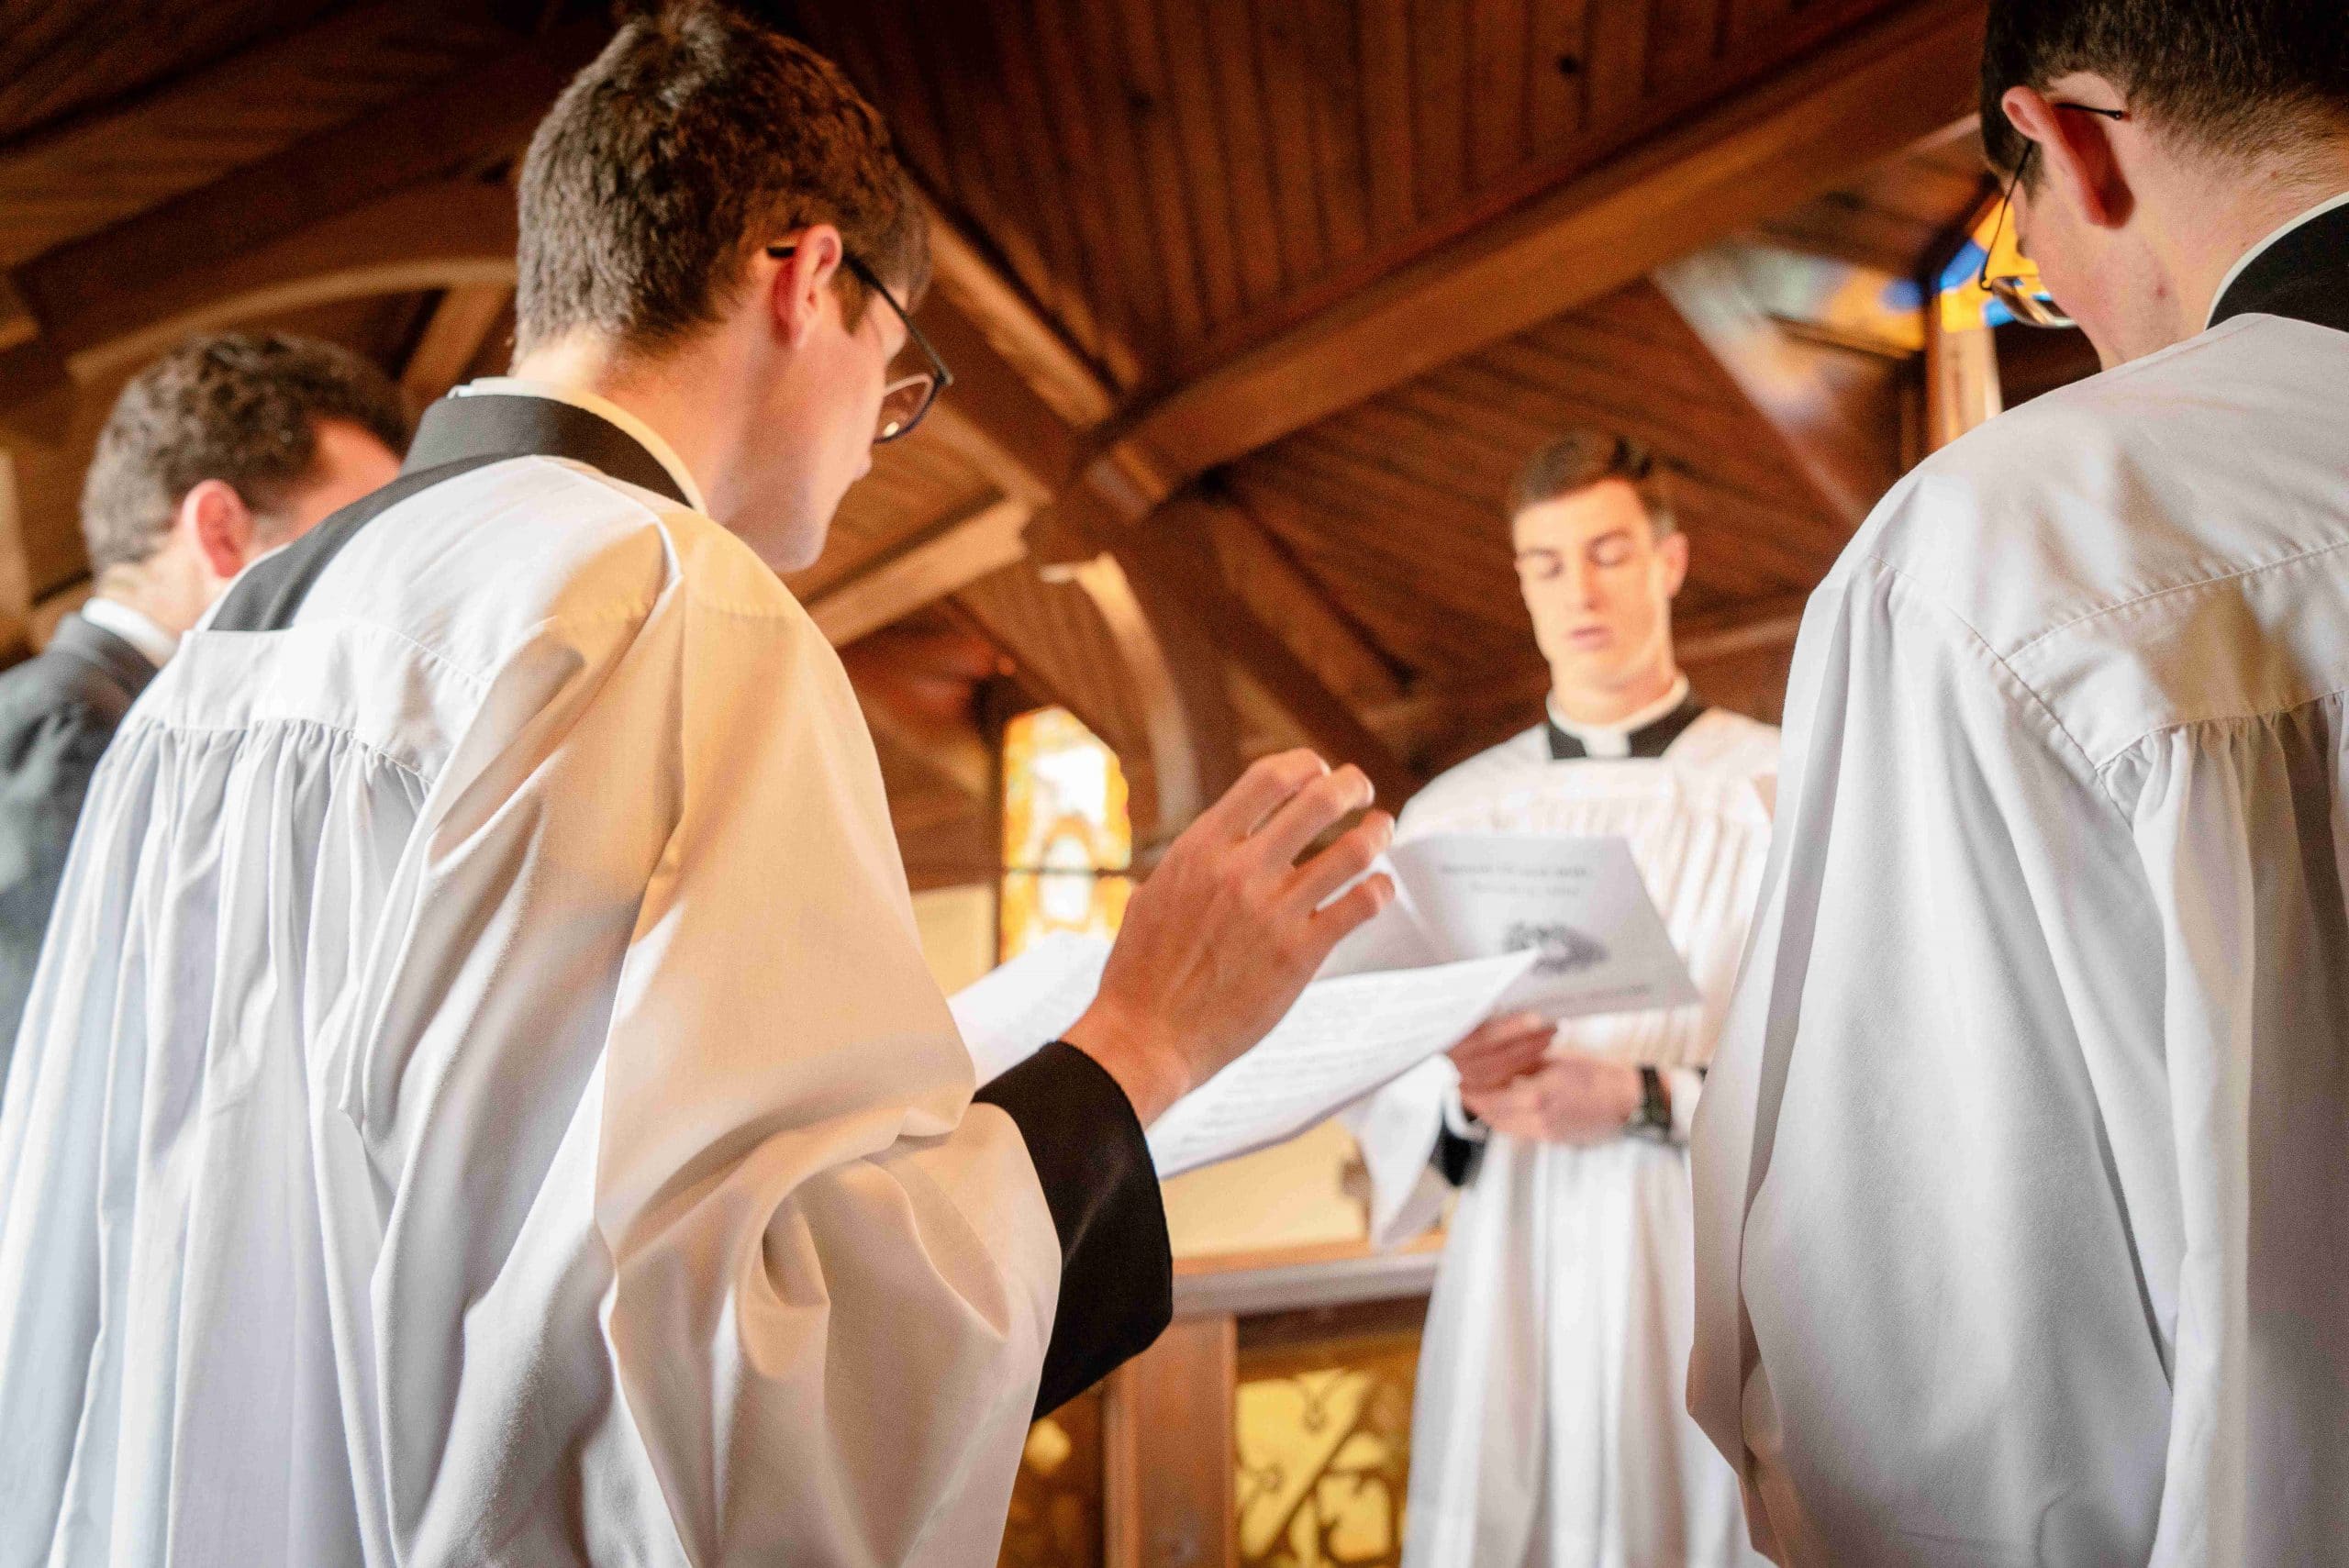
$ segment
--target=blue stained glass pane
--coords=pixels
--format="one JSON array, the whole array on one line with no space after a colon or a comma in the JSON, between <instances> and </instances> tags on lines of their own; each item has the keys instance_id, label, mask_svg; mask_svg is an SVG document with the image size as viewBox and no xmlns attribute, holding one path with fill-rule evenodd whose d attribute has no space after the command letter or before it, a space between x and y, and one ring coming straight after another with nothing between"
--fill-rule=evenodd
<instances>
[{"instance_id":1,"label":"blue stained glass pane","mask_svg":"<svg viewBox=\"0 0 2349 1568\"><path fill-rule=\"evenodd\" d=\"M1986 257L1986 251L1978 242L1969 239L1944 269L1939 280L1939 287L1944 291L1977 279Z\"/></svg>"}]
</instances>

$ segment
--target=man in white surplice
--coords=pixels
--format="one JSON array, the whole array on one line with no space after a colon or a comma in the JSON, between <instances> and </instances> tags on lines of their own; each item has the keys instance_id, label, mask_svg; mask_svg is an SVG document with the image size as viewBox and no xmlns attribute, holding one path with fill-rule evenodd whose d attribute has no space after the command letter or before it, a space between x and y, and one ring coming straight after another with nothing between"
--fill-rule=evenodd
<instances>
[{"instance_id":1,"label":"man in white surplice","mask_svg":"<svg viewBox=\"0 0 2349 1568\"><path fill-rule=\"evenodd\" d=\"M134 708L100 769L29 1002L0 1129L0 1565L992 1563L1028 1421L1149 1341L1168 1317L1172 1265L1142 1126L1277 1020L1331 944L1390 895L1383 876L1329 902L1385 845L1375 814L1300 867L1297 853L1369 796L1360 774L1297 753L1262 762L1173 846L1141 892L1086 1018L974 1098L973 1068L921 957L873 751L840 662L770 567L805 565L874 443L910 429L942 375L899 305L927 274L924 223L876 118L824 61L734 13L688 4L631 24L560 99L524 162L516 378L473 384L427 412L400 478L246 571Z\"/></svg>"},{"instance_id":2,"label":"man in white surplice","mask_svg":"<svg viewBox=\"0 0 2349 1568\"><path fill-rule=\"evenodd\" d=\"M1697 1129L1698 1312L1691 1406L1745 1480L1757 1540L1799 1564L2159 1564L2170 1568L2265 1568L2349 1562L2349 33L2339 5L2294 0L1992 0L1982 117L1993 164L2020 175L2010 217L2060 307L2079 319L2108 369L1990 422L1927 462L1885 500L1809 606L1790 681L1777 845L1746 967ZM2025 314L2054 307L2002 279Z\"/></svg>"},{"instance_id":3,"label":"man in white surplice","mask_svg":"<svg viewBox=\"0 0 2349 1568\"><path fill-rule=\"evenodd\" d=\"M1684 1146L1765 862L1777 734L1767 726L1695 701L1674 657L1669 608L1687 572L1688 539L1675 528L1664 473L1643 446L1609 434L1577 430L1555 439L1531 459L1514 495L1512 534L1523 595L1553 678L1547 722L1437 778L1406 807L1398 838L1462 831L1623 837L1704 999L1689 1006L1551 1025L1533 1018L1501 1018L1364 1104L1352 1118L1373 1179L1375 1240L1398 1244L1437 1218L1447 1184L1462 1186L1424 1337L1415 1412L1405 1561L1408 1568L1656 1568L1749 1562L1734 1477L1682 1407L1690 1309L1688 1177Z\"/></svg>"}]
</instances>

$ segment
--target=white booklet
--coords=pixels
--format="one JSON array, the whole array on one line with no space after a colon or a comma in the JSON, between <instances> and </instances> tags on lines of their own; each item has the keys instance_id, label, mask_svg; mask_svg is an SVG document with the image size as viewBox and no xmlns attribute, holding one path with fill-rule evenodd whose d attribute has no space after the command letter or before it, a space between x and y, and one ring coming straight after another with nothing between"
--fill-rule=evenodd
<instances>
[{"instance_id":1,"label":"white booklet","mask_svg":"<svg viewBox=\"0 0 2349 1568\"><path fill-rule=\"evenodd\" d=\"M1537 955L1530 951L1402 972L1364 973L1316 981L1261 1043L1171 1108L1147 1134L1155 1166L1163 1178L1285 1140L1453 1044L1494 1011L1497 1000L1529 972ZM984 1084L1067 1030L1090 1004L1108 958L1110 943L1099 938L1048 937L952 998L950 1005Z\"/></svg>"},{"instance_id":2,"label":"white booklet","mask_svg":"<svg viewBox=\"0 0 2349 1568\"><path fill-rule=\"evenodd\" d=\"M1398 894L1387 909L1343 942L1292 1009L1257 1046L1172 1107L1147 1135L1160 1175L1170 1176L1286 1140L1449 1048L1485 1019L1503 1011L1536 1011L1555 1018L1673 1006L1699 999L1622 839L1457 834L1411 841L1386 862ZM956 995L950 1006L984 1084L1068 1030L1097 995L1111 946L1105 939L1055 934Z\"/></svg>"},{"instance_id":3,"label":"white booklet","mask_svg":"<svg viewBox=\"0 0 2349 1568\"><path fill-rule=\"evenodd\" d=\"M1645 1011L1695 1003L1701 998L1648 893L1626 842L1621 838L1454 833L1415 840L1394 851L1386 866L1398 895L1386 910L1343 942L1322 971L1325 975L1398 969L1517 952L1535 954L1529 974L1500 1001L1499 1010L1537 1012L1553 1018Z\"/></svg>"}]
</instances>

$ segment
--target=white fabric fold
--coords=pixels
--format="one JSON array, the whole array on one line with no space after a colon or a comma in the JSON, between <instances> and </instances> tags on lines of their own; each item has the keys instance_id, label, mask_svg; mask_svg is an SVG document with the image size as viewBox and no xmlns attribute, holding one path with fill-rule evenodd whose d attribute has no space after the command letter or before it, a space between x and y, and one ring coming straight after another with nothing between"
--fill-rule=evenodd
<instances>
[{"instance_id":1,"label":"white fabric fold","mask_svg":"<svg viewBox=\"0 0 2349 1568\"><path fill-rule=\"evenodd\" d=\"M2336 1559L2349 1529L2349 335L2256 315L2030 405L1942 451L1889 495L1809 605L1793 665L1775 856L1748 962L1696 1128L1698 1315L1691 1406L1748 1482L1759 1525L1792 1563L2150 1562L2160 1568L2273 1568Z\"/></svg>"},{"instance_id":2,"label":"white fabric fold","mask_svg":"<svg viewBox=\"0 0 2349 1568\"><path fill-rule=\"evenodd\" d=\"M0 1564L991 1562L1052 1319L1062 1257L1052 1217L1009 1118L969 1103L973 1070L920 954L871 745L836 656L770 572L710 520L560 461L521 458L435 486L373 520L327 570L290 632L192 634L102 765L16 1056L0 1150Z\"/></svg>"},{"instance_id":3,"label":"white fabric fold","mask_svg":"<svg viewBox=\"0 0 2349 1568\"><path fill-rule=\"evenodd\" d=\"M1530 1143L1489 1133L1475 1177L1457 1201L1428 1320L1417 1391L1405 1561L1409 1568L1471 1568L1494 1563L1750 1565L1734 1474L1711 1451L1683 1408L1690 1307L1688 1170L1680 1146L1629 1136L1586 1149ZM1404 811L1398 840L1457 831L1622 836L1704 1000L1688 1007L1569 1021L1557 1044L1660 1067L1671 1080L1678 1126L1684 1095L1691 1106L1730 993L1771 834L1764 785L1776 765L1776 731L1719 709L1697 719L1659 760L1551 762L1546 729L1532 729L1432 783ZM1349 1117L1372 1181L1374 1240L1397 1246L1440 1218L1449 1189L1429 1164L1458 1075L1442 1057L1368 1099Z\"/></svg>"}]
</instances>

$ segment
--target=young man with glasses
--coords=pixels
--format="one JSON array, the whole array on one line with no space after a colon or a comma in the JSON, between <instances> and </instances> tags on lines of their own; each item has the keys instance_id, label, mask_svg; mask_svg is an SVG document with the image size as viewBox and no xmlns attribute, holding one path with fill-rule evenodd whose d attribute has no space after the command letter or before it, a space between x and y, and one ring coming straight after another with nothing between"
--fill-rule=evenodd
<instances>
[{"instance_id":1,"label":"young man with glasses","mask_svg":"<svg viewBox=\"0 0 2349 1568\"><path fill-rule=\"evenodd\" d=\"M927 272L922 220L875 117L827 63L726 9L687 4L630 24L555 106L524 163L515 373L466 387L426 414L401 479L247 572L151 687L102 768L27 1015L0 1154L0 1564L992 1563L1028 1421L1152 1340L1171 1311L1167 1238L1142 1127L1276 1022L1331 945L1389 895L1379 876L1341 894L1386 840L1377 815L1297 863L1370 791L1302 752L1262 762L1174 844L1135 898L1093 1010L974 1100L973 1068L921 957L872 749L841 663L775 575L814 559L841 495L946 380L903 316Z\"/></svg>"},{"instance_id":2,"label":"young man with glasses","mask_svg":"<svg viewBox=\"0 0 2349 1568\"><path fill-rule=\"evenodd\" d=\"M2349 33L2338 6L2298 0L1991 0L1982 123L1994 165L2014 176L2011 221L2046 283L2049 314L2076 318L2108 370L1991 422L1932 458L1885 501L1810 604L1791 678L1774 870L1696 1134L1698 1307L1691 1406L1743 1477L1756 1540L1788 1563L2157 1563L2171 1568L2273 1568L2340 1560L2349 1531Z\"/></svg>"},{"instance_id":3,"label":"young man with glasses","mask_svg":"<svg viewBox=\"0 0 2349 1568\"><path fill-rule=\"evenodd\" d=\"M1690 1300L1687 1140L1768 852L1776 731L1696 699L1675 658L1671 619L1690 549L1674 517L1668 471L1644 445L1587 428L1560 435L1530 458L1512 496L1510 526L1522 597L1553 681L1543 722L1433 780L1404 811L1397 840L1455 832L1621 838L1627 844L1702 997L1691 1006L1554 1023L1508 1016L1480 1028L1441 1060L1375 1095L1352 1118L1373 1183L1375 1240L1394 1246L1435 1222L1448 1187L1460 1189L1427 1322L1416 1396L1404 1568L1614 1562L1731 1568L1758 1562L1746 1542L1736 1480L1684 1409Z\"/></svg>"}]
</instances>

